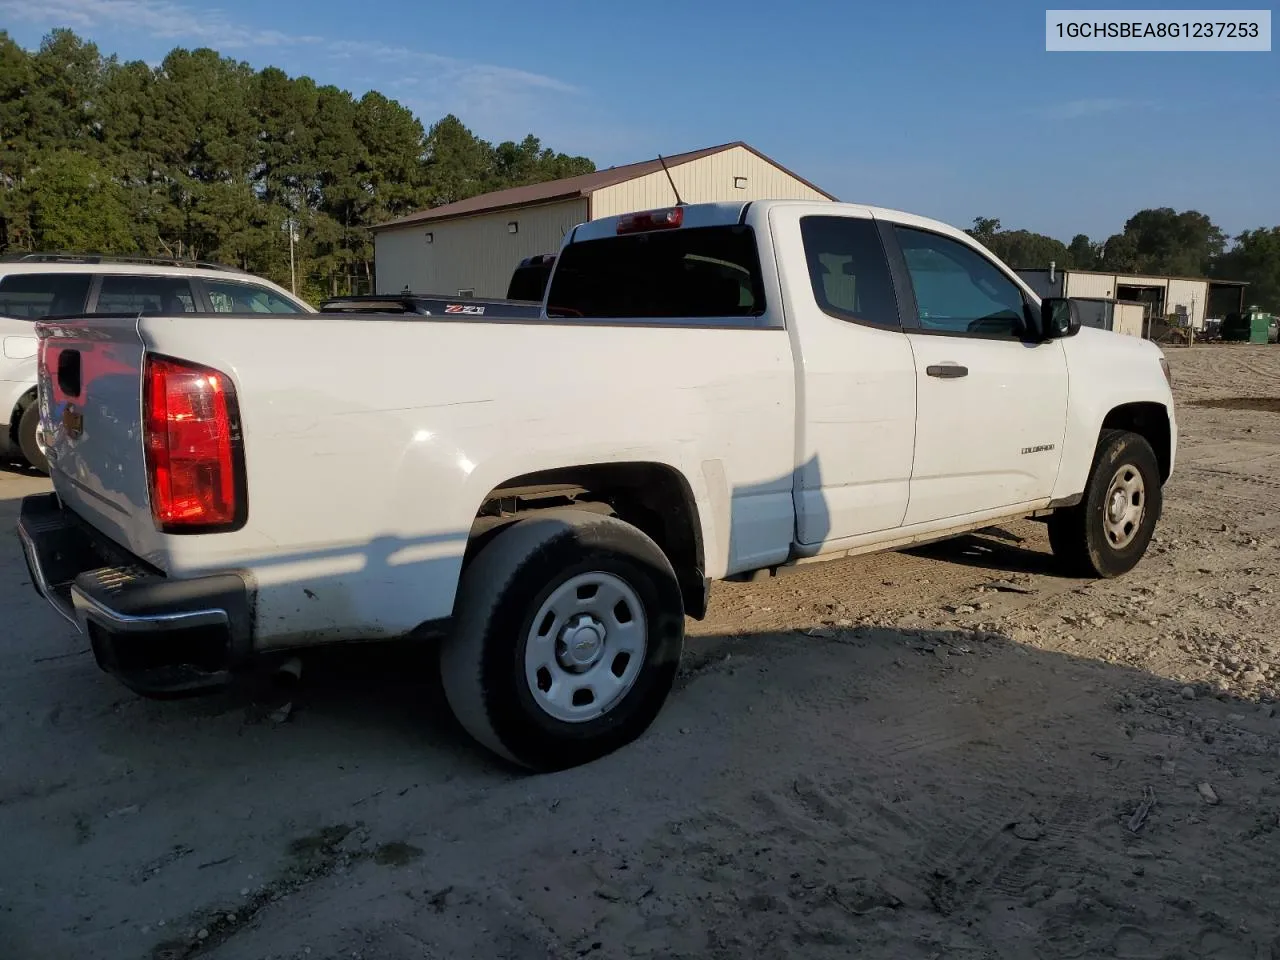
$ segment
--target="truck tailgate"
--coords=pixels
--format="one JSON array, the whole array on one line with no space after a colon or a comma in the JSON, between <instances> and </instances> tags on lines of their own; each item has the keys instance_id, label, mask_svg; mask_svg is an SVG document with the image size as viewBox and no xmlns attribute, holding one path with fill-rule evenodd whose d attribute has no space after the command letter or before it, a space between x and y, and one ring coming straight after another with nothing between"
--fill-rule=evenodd
<instances>
[{"instance_id":1,"label":"truck tailgate","mask_svg":"<svg viewBox=\"0 0 1280 960\"><path fill-rule=\"evenodd\" d=\"M142 386L144 351L135 316L100 316L47 322L37 326L41 341L39 374L42 430L54 486L62 502L108 537L143 559L162 567L161 541L150 515L142 426Z\"/></svg>"}]
</instances>

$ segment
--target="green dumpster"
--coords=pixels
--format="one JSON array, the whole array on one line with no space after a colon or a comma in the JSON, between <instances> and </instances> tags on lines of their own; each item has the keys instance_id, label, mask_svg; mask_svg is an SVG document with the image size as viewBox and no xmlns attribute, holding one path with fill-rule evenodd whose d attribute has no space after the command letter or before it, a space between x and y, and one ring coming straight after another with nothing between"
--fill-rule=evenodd
<instances>
[{"instance_id":1,"label":"green dumpster","mask_svg":"<svg viewBox=\"0 0 1280 960\"><path fill-rule=\"evenodd\" d=\"M1274 318L1269 314L1258 311L1247 313L1232 313L1225 318L1221 329L1223 341L1245 342L1259 344L1267 344L1270 339L1270 334Z\"/></svg>"}]
</instances>

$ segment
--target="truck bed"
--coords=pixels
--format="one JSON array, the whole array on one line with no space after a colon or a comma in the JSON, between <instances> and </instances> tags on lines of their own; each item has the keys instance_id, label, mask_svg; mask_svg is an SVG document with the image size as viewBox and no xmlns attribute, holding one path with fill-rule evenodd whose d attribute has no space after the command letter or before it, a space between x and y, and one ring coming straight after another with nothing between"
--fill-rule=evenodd
<instances>
[{"instance_id":1,"label":"truck bed","mask_svg":"<svg viewBox=\"0 0 1280 960\"><path fill-rule=\"evenodd\" d=\"M92 317L60 322L49 349L78 351L85 377L77 399L49 390L53 483L64 503L122 547L170 577L193 577L220 570L247 571L256 588L258 641L266 645L310 642L359 628L367 639L400 635L425 621L449 615L465 545L478 509L495 486L568 463L656 462L670 464L696 483L716 514L702 518L709 576L779 562L787 556L793 536L794 376L786 332L782 329L681 322L635 324L463 316L426 324L383 314L317 315L301 318L188 314L180 317ZM235 386L241 417L249 513L243 528L193 537L159 532L150 514L141 430L140 381L144 352L198 361L227 375ZM78 437L63 428L69 409L83 421Z\"/></svg>"}]
</instances>

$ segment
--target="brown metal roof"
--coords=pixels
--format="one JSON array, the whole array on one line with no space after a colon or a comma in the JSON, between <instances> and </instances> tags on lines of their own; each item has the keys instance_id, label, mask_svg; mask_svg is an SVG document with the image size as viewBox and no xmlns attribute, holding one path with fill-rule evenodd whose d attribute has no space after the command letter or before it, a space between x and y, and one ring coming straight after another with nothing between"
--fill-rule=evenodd
<instances>
[{"instance_id":1,"label":"brown metal roof","mask_svg":"<svg viewBox=\"0 0 1280 960\"><path fill-rule=\"evenodd\" d=\"M421 211L378 225L372 229L379 230L480 214L504 209L585 197L601 189L661 171L663 166L656 158L577 176L496 191ZM669 168L677 166L741 146L832 201L837 198L782 166L742 141L729 143L663 158Z\"/></svg>"}]
</instances>

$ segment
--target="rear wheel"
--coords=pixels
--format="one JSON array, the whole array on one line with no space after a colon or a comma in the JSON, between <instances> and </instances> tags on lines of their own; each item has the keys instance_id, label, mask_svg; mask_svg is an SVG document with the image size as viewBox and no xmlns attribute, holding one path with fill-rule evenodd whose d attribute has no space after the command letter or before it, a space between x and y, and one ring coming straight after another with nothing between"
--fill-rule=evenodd
<instances>
[{"instance_id":1,"label":"rear wheel","mask_svg":"<svg viewBox=\"0 0 1280 960\"><path fill-rule=\"evenodd\" d=\"M1111 578L1122 575L1136 566L1146 552L1162 509L1161 475L1156 455L1146 439L1131 431L1107 430L1101 436L1084 496L1077 506L1059 510L1049 518L1048 529L1052 549L1068 572L1078 576Z\"/></svg>"},{"instance_id":2,"label":"rear wheel","mask_svg":"<svg viewBox=\"0 0 1280 960\"><path fill-rule=\"evenodd\" d=\"M31 467L44 474L48 474L49 470L48 460L40 449L36 437L39 421L39 404L34 400L25 406L18 423L18 444L22 456Z\"/></svg>"},{"instance_id":3,"label":"rear wheel","mask_svg":"<svg viewBox=\"0 0 1280 960\"><path fill-rule=\"evenodd\" d=\"M561 770L599 758L634 740L650 726L671 691L683 643L684 617L682 598L672 567L660 548L639 529L609 516L571 509L548 511L510 525L479 551L460 579L454 630L441 649L441 672L446 696L460 724L483 746L517 764L539 771Z\"/></svg>"}]
</instances>

